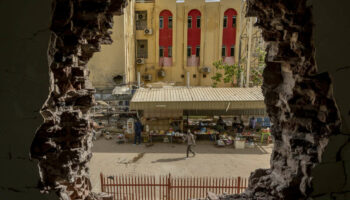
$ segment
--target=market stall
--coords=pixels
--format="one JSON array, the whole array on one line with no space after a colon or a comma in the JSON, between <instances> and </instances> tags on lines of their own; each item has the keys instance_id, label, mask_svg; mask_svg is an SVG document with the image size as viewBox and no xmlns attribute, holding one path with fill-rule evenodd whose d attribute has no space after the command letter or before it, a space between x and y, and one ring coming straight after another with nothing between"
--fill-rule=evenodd
<instances>
[{"instance_id":1,"label":"market stall","mask_svg":"<svg viewBox=\"0 0 350 200\"><path fill-rule=\"evenodd\" d=\"M236 136L238 141L241 136L234 132L232 128L227 129L227 127L232 127L234 117L238 117L246 123L250 116L266 117L264 98L260 88L223 88L201 87L167 87L165 88L141 88L137 90L130 103L130 109L141 112L146 119L145 124L148 128L147 132L152 142L155 137L163 137L162 141L171 143L175 137L180 135L189 129L196 135L198 139L205 138L211 140L217 144L225 143L225 145L233 145ZM225 119L220 119L222 115ZM243 141L250 141L248 139Z\"/></svg>"}]
</instances>

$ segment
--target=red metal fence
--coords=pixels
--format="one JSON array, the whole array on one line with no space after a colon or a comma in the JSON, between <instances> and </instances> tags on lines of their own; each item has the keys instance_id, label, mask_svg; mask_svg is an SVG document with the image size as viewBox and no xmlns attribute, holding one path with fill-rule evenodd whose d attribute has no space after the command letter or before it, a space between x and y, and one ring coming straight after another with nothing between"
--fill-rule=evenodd
<instances>
[{"instance_id":1,"label":"red metal fence","mask_svg":"<svg viewBox=\"0 0 350 200\"><path fill-rule=\"evenodd\" d=\"M110 176L104 176L101 172L100 176L101 180L101 191L110 194L114 197L114 200L187 200L193 198L205 198L208 191L218 194L228 193L229 194L238 194L244 191L247 187L247 179L239 177L236 178L232 177L217 178L219 177L172 177L171 174L157 178L154 176L147 176L143 175L139 176L128 175Z\"/></svg>"}]
</instances>

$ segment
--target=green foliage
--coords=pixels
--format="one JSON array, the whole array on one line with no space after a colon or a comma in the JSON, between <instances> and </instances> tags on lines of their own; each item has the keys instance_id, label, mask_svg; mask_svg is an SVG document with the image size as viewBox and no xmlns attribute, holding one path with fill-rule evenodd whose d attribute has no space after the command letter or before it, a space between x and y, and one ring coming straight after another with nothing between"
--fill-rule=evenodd
<instances>
[{"instance_id":1,"label":"green foliage","mask_svg":"<svg viewBox=\"0 0 350 200\"><path fill-rule=\"evenodd\" d=\"M251 77L251 81L252 81L254 86L258 86L262 85L263 79L262 75L263 71L263 68L256 68L258 69L253 69L252 72Z\"/></svg>"},{"instance_id":2,"label":"green foliage","mask_svg":"<svg viewBox=\"0 0 350 200\"><path fill-rule=\"evenodd\" d=\"M259 47L256 50L258 54L258 65L257 67L252 69L251 74L251 80L254 86L258 86L262 85L263 79L262 75L264 67L265 67L265 63L266 51Z\"/></svg>"},{"instance_id":3,"label":"green foliage","mask_svg":"<svg viewBox=\"0 0 350 200\"><path fill-rule=\"evenodd\" d=\"M265 63L266 51L263 49L259 47L256 49L256 50L258 54L259 58L259 66L264 65L265 65Z\"/></svg>"},{"instance_id":4,"label":"green foliage","mask_svg":"<svg viewBox=\"0 0 350 200\"><path fill-rule=\"evenodd\" d=\"M217 70L217 71L214 76L210 77L213 81L213 87L217 87L218 82L230 83L232 85L230 86L235 86L234 81L238 81L240 80L241 72L243 71L241 67L237 64L231 65L229 65L223 62L223 60L221 60L214 62L213 65ZM256 67L252 67L250 70L250 81L254 84L252 85L257 86L262 85L263 79L262 75L265 64L266 51L260 47L256 48L256 50L258 58L258 66ZM243 58L240 63L244 63L247 61Z\"/></svg>"},{"instance_id":5,"label":"green foliage","mask_svg":"<svg viewBox=\"0 0 350 200\"><path fill-rule=\"evenodd\" d=\"M234 80L238 80L239 78L239 76L242 70L241 69L237 64L231 65L229 65L223 62L223 60L220 60L213 63L214 66L217 70L216 74L210 78L214 81L213 86L214 87L216 87L218 83L222 81L225 83L231 83L232 86L234 86ZM223 71L223 74L220 72Z\"/></svg>"}]
</instances>

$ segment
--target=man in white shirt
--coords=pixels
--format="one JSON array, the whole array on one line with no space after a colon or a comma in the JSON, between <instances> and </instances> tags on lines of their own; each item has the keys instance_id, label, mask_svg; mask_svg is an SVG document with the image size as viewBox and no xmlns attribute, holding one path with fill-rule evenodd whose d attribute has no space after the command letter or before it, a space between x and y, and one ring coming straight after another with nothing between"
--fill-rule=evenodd
<instances>
[{"instance_id":1,"label":"man in white shirt","mask_svg":"<svg viewBox=\"0 0 350 200\"><path fill-rule=\"evenodd\" d=\"M189 155L189 153L190 151L193 155L194 156L197 154L192 150L192 146L195 146L196 144L195 140L195 136L193 135L189 129L188 129L186 138L187 140L187 152L186 154L188 159Z\"/></svg>"}]
</instances>

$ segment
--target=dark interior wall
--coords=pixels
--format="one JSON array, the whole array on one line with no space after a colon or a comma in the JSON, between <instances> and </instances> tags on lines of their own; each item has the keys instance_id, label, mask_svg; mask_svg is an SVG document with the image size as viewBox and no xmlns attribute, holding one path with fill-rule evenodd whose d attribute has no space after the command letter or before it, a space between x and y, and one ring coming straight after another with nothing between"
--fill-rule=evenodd
<instances>
[{"instance_id":1,"label":"dark interior wall","mask_svg":"<svg viewBox=\"0 0 350 200\"><path fill-rule=\"evenodd\" d=\"M0 121L0 199L9 200L26 200L57 199L52 195L42 195L36 188L39 178L37 163L29 160L29 150L36 130L42 121L39 111L47 97L48 93L49 80L47 58L47 50L50 33L48 29L49 27L51 4L51 0L37 0L33 1L23 0L2 0L0 3L0 22L1 26L0 37L1 42L0 67L1 120Z\"/></svg>"},{"instance_id":2,"label":"dark interior wall","mask_svg":"<svg viewBox=\"0 0 350 200\"><path fill-rule=\"evenodd\" d=\"M342 131L350 134L350 90L349 86L350 82L350 17L349 7L350 9L350 3L348 0L326 1L314 0L310 0L310 4L313 6L314 24L315 22L314 36L316 51L316 58L318 67L320 72L328 71L331 75L333 79L334 89L334 95L341 113L342 121Z\"/></svg>"},{"instance_id":3,"label":"dark interior wall","mask_svg":"<svg viewBox=\"0 0 350 200\"><path fill-rule=\"evenodd\" d=\"M310 5L313 7L313 17L315 25L314 32L314 39L316 50L316 60L319 72L329 72L333 81L333 85L334 97L340 112L342 122L341 133L331 137L327 147L323 155L321 164L316 167L313 171L313 194L315 200L329 199L340 200L345 200L350 199L350 142L349 138L350 132L350 53L349 49L350 45L350 14L349 10L350 6L350 2L346 0L329 1L309 0Z\"/></svg>"}]
</instances>

